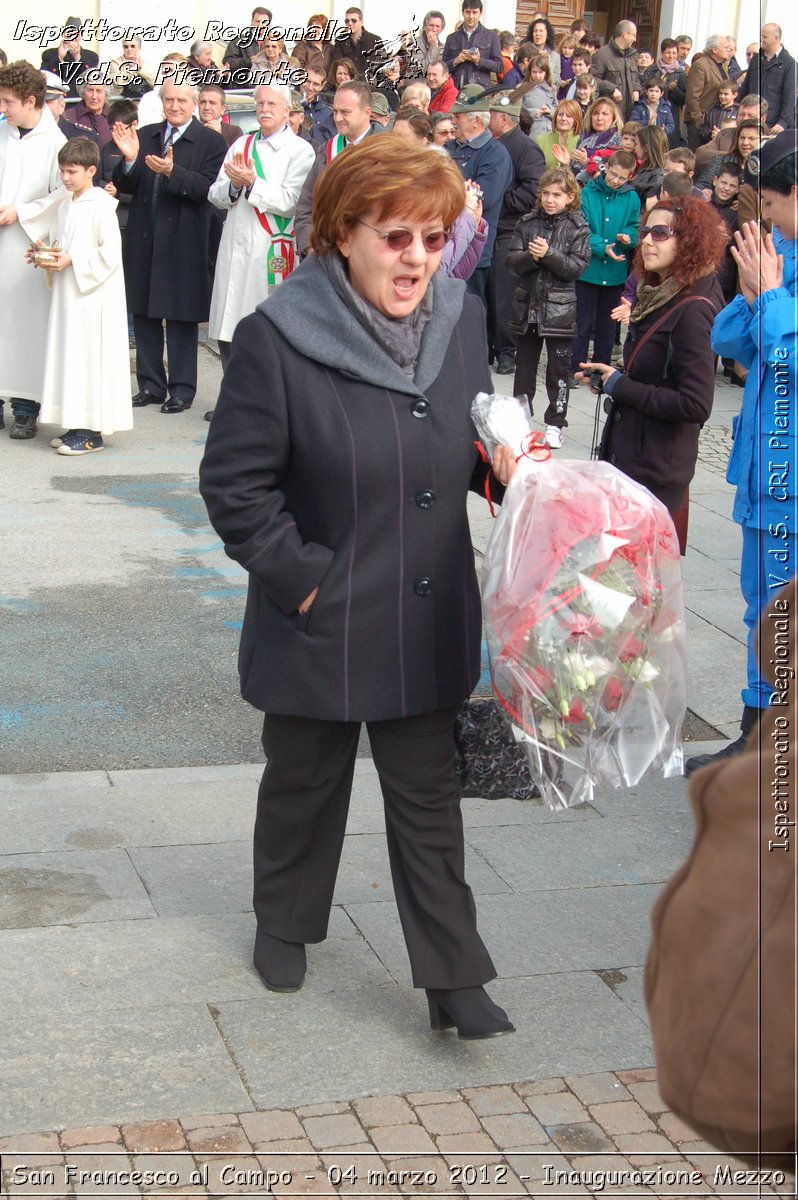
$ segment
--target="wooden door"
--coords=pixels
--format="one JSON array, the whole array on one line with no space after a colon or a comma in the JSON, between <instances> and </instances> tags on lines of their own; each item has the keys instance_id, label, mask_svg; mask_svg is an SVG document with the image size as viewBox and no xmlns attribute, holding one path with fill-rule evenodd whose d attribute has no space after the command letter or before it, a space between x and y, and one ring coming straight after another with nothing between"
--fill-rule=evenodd
<instances>
[{"instance_id":1,"label":"wooden door","mask_svg":"<svg viewBox=\"0 0 798 1200\"><path fill-rule=\"evenodd\" d=\"M653 52L655 60L659 57L659 30L661 11L661 0L608 0L607 38L611 37L612 31L621 20L627 19L633 21L637 27L638 32L636 48L648 48Z\"/></svg>"},{"instance_id":2,"label":"wooden door","mask_svg":"<svg viewBox=\"0 0 798 1200\"><path fill-rule=\"evenodd\" d=\"M525 36L533 12L540 11L544 12L558 34L568 31L572 22L584 14L584 0L544 0L540 3L536 3L532 0L519 0L516 12L516 31L521 38Z\"/></svg>"}]
</instances>

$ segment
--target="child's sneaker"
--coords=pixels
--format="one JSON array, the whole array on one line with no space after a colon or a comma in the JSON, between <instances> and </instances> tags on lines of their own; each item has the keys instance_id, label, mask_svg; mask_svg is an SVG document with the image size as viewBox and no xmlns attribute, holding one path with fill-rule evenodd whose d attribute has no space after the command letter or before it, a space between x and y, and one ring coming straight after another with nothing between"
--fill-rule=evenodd
<instances>
[{"instance_id":1,"label":"child's sneaker","mask_svg":"<svg viewBox=\"0 0 798 1200\"><path fill-rule=\"evenodd\" d=\"M563 437L562 430L558 427L550 426L546 426L546 442L550 449L558 449L562 447L563 443Z\"/></svg>"},{"instance_id":2,"label":"child's sneaker","mask_svg":"<svg viewBox=\"0 0 798 1200\"><path fill-rule=\"evenodd\" d=\"M77 431L67 440L63 440L56 452L62 455L81 455L103 450L105 447L101 434L90 431Z\"/></svg>"},{"instance_id":3,"label":"child's sneaker","mask_svg":"<svg viewBox=\"0 0 798 1200\"><path fill-rule=\"evenodd\" d=\"M70 429L50 440L50 447L57 449L65 442L74 437L77 432L75 429Z\"/></svg>"}]
</instances>

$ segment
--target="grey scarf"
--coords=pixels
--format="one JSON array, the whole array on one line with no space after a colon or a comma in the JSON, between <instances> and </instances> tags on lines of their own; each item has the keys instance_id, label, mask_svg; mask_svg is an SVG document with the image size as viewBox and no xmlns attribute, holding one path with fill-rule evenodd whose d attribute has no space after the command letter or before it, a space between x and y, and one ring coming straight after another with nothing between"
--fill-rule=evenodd
<instances>
[{"instance_id":1,"label":"grey scarf","mask_svg":"<svg viewBox=\"0 0 798 1200\"><path fill-rule=\"evenodd\" d=\"M420 303L412 313L403 318L388 318L372 305L353 288L341 256L335 252L321 255L319 261L336 291L353 314L390 357L408 376L413 377L415 373L423 331L433 313L432 287L428 287Z\"/></svg>"}]
</instances>

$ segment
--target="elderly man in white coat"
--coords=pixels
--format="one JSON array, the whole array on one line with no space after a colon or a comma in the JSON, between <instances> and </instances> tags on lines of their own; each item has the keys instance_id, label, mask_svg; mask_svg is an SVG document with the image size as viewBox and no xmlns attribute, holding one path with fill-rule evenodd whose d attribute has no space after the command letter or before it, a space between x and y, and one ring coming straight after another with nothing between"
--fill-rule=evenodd
<instances>
[{"instance_id":1,"label":"elderly man in white coat","mask_svg":"<svg viewBox=\"0 0 798 1200\"><path fill-rule=\"evenodd\" d=\"M293 223L297 200L315 158L311 144L293 134L287 122L292 99L288 87L263 85L254 92L259 131L236 140L229 149L217 179L210 189L209 200L220 209L229 210L219 247L209 320L209 336L218 340L223 369L227 366L234 329L241 318L250 314L293 269L297 260Z\"/></svg>"},{"instance_id":2,"label":"elderly man in white coat","mask_svg":"<svg viewBox=\"0 0 798 1200\"><path fill-rule=\"evenodd\" d=\"M24 258L30 242L19 221L54 208L65 193L61 190L57 155L66 140L45 102L46 84L41 72L23 60L0 69L0 110L7 119L0 123L0 276L4 295L2 352L0 356L0 397L10 396L14 419L9 435L18 441L35 437L43 385L44 358L43 351L51 299L43 272L31 270ZM0 399L0 429L4 424Z\"/></svg>"}]
</instances>

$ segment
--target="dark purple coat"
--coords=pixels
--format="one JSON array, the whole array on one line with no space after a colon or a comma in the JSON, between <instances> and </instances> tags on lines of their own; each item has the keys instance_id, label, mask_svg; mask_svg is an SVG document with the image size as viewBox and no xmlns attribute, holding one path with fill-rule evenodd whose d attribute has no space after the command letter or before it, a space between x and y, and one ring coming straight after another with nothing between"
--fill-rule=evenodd
<instances>
[{"instance_id":1,"label":"dark purple coat","mask_svg":"<svg viewBox=\"0 0 798 1200\"><path fill-rule=\"evenodd\" d=\"M631 372L618 379L607 402L608 413L602 436L599 458L615 465L628 476L645 486L674 513L680 508L686 488L694 475L700 429L711 413L714 392L715 358L709 341L714 318L725 305L722 290L714 274L696 282L688 292L681 292L666 305L650 314L638 325L631 323L624 347L624 359L627 363L637 341L664 315L688 295L705 297L682 306L654 334L636 357Z\"/></svg>"}]
</instances>

